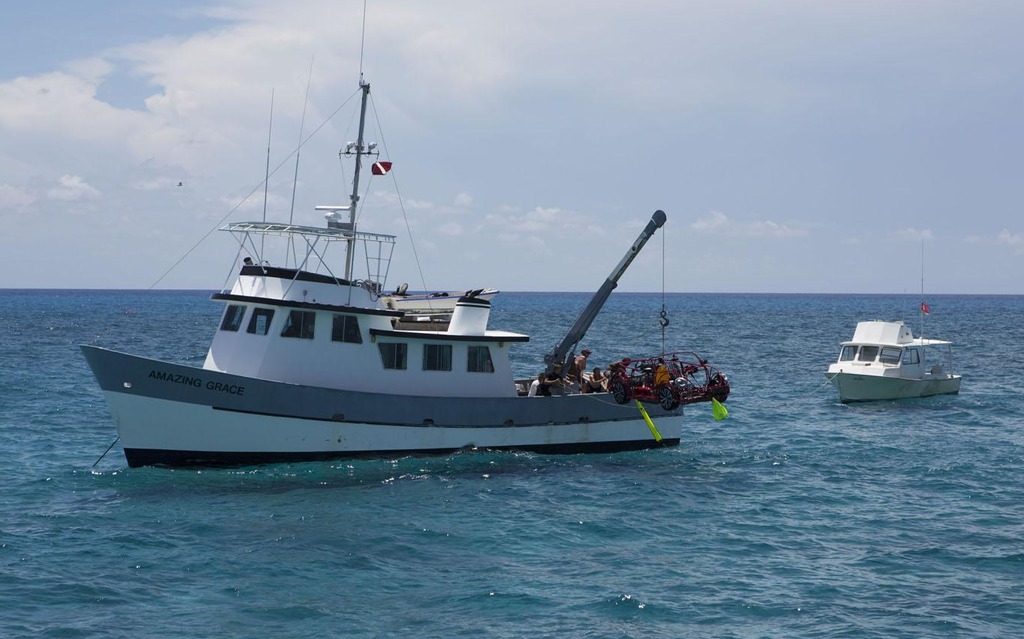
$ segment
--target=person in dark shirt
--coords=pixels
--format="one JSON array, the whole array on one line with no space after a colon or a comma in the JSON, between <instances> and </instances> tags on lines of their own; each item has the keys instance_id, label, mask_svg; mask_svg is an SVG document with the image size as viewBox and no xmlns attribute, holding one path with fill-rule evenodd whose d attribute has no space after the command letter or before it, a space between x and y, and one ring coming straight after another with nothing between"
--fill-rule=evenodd
<instances>
[{"instance_id":1,"label":"person in dark shirt","mask_svg":"<svg viewBox=\"0 0 1024 639\"><path fill-rule=\"evenodd\" d=\"M555 365L553 370L543 375L538 391L538 395L543 396L551 396L551 386L559 386L563 384L563 379L561 373L561 365Z\"/></svg>"}]
</instances>

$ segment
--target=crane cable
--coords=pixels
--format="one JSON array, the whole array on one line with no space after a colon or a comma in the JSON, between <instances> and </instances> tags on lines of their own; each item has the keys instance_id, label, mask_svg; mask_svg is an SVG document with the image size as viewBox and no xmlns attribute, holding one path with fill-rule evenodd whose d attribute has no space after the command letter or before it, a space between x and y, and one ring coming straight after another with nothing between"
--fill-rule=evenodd
<instances>
[{"instance_id":1,"label":"crane cable","mask_svg":"<svg viewBox=\"0 0 1024 639\"><path fill-rule=\"evenodd\" d=\"M665 343L665 330L670 324L668 317L665 300L666 296L665 289L665 272L666 246L665 231L662 229L662 268L661 287L662 303L659 315L659 322L661 329L661 340L662 354L666 354Z\"/></svg>"}]
</instances>

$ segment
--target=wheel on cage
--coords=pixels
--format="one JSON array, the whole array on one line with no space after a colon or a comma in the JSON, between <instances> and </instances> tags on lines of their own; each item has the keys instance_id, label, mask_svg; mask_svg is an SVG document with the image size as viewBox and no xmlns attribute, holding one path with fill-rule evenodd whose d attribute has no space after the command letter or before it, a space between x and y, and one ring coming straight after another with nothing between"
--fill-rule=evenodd
<instances>
[{"instance_id":1,"label":"wheel on cage","mask_svg":"<svg viewBox=\"0 0 1024 639\"><path fill-rule=\"evenodd\" d=\"M619 404L624 404L628 399L625 385L622 380L616 379L611 383L611 390L614 400Z\"/></svg>"},{"instance_id":2,"label":"wheel on cage","mask_svg":"<svg viewBox=\"0 0 1024 639\"><path fill-rule=\"evenodd\" d=\"M676 399L670 385L664 384L658 390L659 403L664 410L672 410L678 407L679 403Z\"/></svg>"}]
</instances>

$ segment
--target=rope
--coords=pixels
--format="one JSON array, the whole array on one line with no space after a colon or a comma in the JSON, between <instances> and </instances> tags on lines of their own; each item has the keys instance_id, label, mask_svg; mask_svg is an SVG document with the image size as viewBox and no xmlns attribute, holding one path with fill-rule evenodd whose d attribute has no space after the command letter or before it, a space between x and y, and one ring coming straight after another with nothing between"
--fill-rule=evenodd
<instances>
[{"instance_id":1,"label":"rope","mask_svg":"<svg viewBox=\"0 0 1024 639\"><path fill-rule=\"evenodd\" d=\"M838 372L830 377L827 378L825 382L824 382L815 389L815 391L819 390L823 387L831 383L839 374Z\"/></svg>"},{"instance_id":2,"label":"rope","mask_svg":"<svg viewBox=\"0 0 1024 639\"><path fill-rule=\"evenodd\" d=\"M92 466L95 467L110 451L119 440L121 436L118 436L100 457L96 461Z\"/></svg>"},{"instance_id":3,"label":"rope","mask_svg":"<svg viewBox=\"0 0 1024 639\"><path fill-rule=\"evenodd\" d=\"M392 177L392 181L395 189L410 245L423 290L425 292L429 290L426 284L421 263L419 259L410 223L394 170L388 171ZM391 157L380 124L380 120L377 114L374 101L371 95L370 103L377 126L380 143L387 157ZM431 305L428 297L427 301L428 307Z\"/></svg>"}]
</instances>

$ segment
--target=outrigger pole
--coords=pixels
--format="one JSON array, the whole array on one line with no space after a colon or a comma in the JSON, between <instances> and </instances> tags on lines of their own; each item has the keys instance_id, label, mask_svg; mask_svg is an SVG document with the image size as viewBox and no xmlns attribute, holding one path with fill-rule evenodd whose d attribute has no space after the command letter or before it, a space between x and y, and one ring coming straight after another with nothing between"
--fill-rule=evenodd
<instances>
[{"instance_id":1,"label":"outrigger pole","mask_svg":"<svg viewBox=\"0 0 1024 639\"><path fill-rule=\"evenodd\" d=\"M566 335L544 359L547 373L552 372L556 365L562 365L563 372L568 370L568 359L573 349L583 338L612 292L617 286L618 281L641 250L657 229L663 226L667 218L663 210L656 210L651 219L619 263L615 267Z\"/></svg>"}]
</instances>

